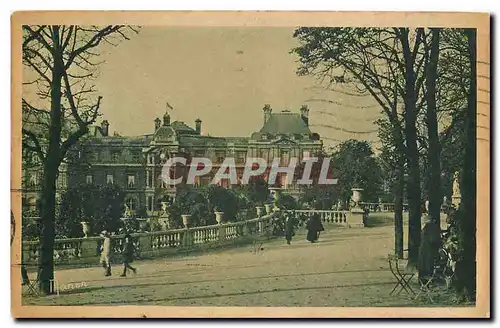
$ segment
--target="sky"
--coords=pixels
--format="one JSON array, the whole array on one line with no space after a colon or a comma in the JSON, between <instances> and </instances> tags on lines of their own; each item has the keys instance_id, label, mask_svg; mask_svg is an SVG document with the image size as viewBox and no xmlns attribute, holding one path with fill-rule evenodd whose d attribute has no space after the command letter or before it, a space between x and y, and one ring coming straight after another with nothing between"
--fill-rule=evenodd
<instances>
[{"instance_id":1,"label":"sky","mask_svg":"<svg viewBox=\"0 0 500 328\"><path fill-rule=\"evenodd\" d=\"M314 77L297 77L298 58L289 51L298 44L293 37L294 28L274 27L179 27L147 26L115 47L106 45L100 46L101 58L106 61L99 66L99 75L95 82L99 94L103 97L101 105L102 118L109 121L111 134L115 131L122 135L137 135L153 133L155 117L163 118L167 101L174 109L169 111L173 121L178 120L194 127L194 121L199 117L202 121L202 133L217 136L249 136L263 126L263 106L269 103L275 113L286 109L297 113L302 104L307 104L310 109L310 128L322 136L327 147L351 138L377 141L376 125L372 122L381 116L380 110L370 97L353 97L321 88ZM350 131L373 132L366 134L355 134L332 129L329 125ZM310 99L327 99L333 103L314 101Z\"/></svg>"}]
</instances>

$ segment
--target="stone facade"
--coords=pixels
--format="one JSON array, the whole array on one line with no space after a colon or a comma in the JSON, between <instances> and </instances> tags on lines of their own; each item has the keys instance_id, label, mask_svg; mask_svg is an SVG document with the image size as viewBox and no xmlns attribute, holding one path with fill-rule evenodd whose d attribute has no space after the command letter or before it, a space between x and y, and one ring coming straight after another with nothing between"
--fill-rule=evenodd
<instances>
[{"instance_id":1,"label":"stone facade","mask_svg":"<svg viewBox=\"0 0 500 328\"><path fill-rule=\"evenodd\" d=\"M149 215L160 209L160 202L175 196L175 187L166 185L161 178L162 165L171 157L204 157L212 159L213 168L210 173L195 180L196 185L208 185L226 157L235 157L238 180L242 175L246 157L260 157L265 159L270 165L273 159L278 157L282 166L286 166L292 157L302 158L314 155L322 149L322 142L319 135L311 132L308 125L308 108L303 105L298 114L287 111L273 113L270 105L263 107L264 119L262 128L248 137L215 137L202 134L202 121L197 118L193 128L180 121L171 122L169 114L165 113L162 120L155 118L153 133L135 137L108 135L109 124L106 120L99 126L91 127L90 138L71 151L69 163L60 175L61 183L58 188L63 189L85 183L103 184L110 183L117 184L126 191L126 203L133 212L144 208ZM295 190L295 186L279 175L276 183L284 189ZM36 183L27 183L24 190L26 196L34 197L37 191L33 188ZM172 174L179 175L186 171L188 167L175 167ZM229 182L223 180L220 185L230 187ZM31 177L32 169L23 173ZM32 198L26 199L26 203L33 202Z\"/></svg>"}]
</instances>

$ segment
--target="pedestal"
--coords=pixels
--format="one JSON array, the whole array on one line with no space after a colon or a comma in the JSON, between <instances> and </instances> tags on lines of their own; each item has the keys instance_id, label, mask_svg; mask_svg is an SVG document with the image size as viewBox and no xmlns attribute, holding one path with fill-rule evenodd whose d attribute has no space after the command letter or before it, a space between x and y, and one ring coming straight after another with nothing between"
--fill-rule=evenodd
<instances>
[{"instance_id":1,"label":"pedestal","mask_svg":"<svg viewBox=\"0 0 500 328\"><path fill-rule=\"evenodd\" d=\"M364 227L363 216L364 218L364 211L360 208L354 208L349 212L348 216L347 223L349 227Z\"/></svg>"},{"instance_id":2,"label":"pedestal","mask_svg":"<svg viewBox=\"0 0 500 328\"><path fill-rule=\"evenodd\" d=\"M141 250L141 254L144 256L151 256L152 254L151 238L149 235L145 234L141 234L139 237L139 241Z\"/></svg>"},{"instance_id":3,"label":"pedestal","mask_svg":"<svg viewBox=\"0 0 500 328\"><path fill-rule=\"evenodd\" d=\"M86 239L82 240L80 257L83 258L90 258L96 256L98 242L99 241L94 238L88 238L90 239Z\"/></svg>"}]
</instances>

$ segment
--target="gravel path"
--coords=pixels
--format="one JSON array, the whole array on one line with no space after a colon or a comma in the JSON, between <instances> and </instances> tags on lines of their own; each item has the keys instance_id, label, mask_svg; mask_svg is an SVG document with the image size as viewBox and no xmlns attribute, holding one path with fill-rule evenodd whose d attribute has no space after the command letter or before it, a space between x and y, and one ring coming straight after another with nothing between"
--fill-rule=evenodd
<instances>
[{"instance_id":1,"label":"gravel path","mask_svg":"<svg viewBox=\"0 0 500 328\"><path fill-rule=\"evenodd\" d=\"M327 306L331 307L350 306L388 306L415 305L414 301L402 294L397 299L388 295L395 281L388 269L386 257L393 250L393 226L369 228L349 228L329 227L321 234L319 243L311 244L305 240L305 230L298 231L291 245L286 245L284 239L273 240L263 245L263 250L255 254L252 245L187 257L170 259L166 258L148 261L137 261L132 264L138 268L138 274L119 278L121 267L113 267L113 276L105 278L101 267L64 270L56 271L56 278L63 289L73 283L73 290L65 290L58 295L36 298L25 298L23 304L52 305L157 305L182 306Z\"/></svg>"}]
</instances>

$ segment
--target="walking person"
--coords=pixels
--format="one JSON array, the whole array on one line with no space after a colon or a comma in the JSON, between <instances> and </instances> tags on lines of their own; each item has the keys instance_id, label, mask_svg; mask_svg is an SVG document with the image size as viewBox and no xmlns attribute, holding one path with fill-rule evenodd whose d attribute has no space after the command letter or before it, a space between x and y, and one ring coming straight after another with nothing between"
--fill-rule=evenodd
<instances>
[{"instance_id":1,"label":"walking person","mask_svg":"<svg viewBox=\"0 0 500 328\"><path fill-rule=\"evenodd\" d=\"M309 220L306 225L306 227L308 231L307 236L307 240L311 242L311 243L315 243L319 238L320 232L325 230L322 224L319 214L315 213Z\"/></svg>"},{"instance_id":2,"label":"walking person","mask_svg":"<svg viewBox=\"0 0 500 328\"><path fill-rule=\"evenodd\" d=\"M287 244L290 245L291 243L292 238L294 234L294 218L289 212L285 213L285 237L287 241Z\"/></svg>"},{"instance_id":3,"label":"walking person","mask_svg":"<svg viewBox=\"0 0 500 328\"><path fill-rule=\"evenodd\" d=\"M130 234L127 233L125 236L125 241L124 243L122 255L123 259L123 272L120 277L126 277L127 269L130 269L134 274L138 271L129 264L133 262L134 252L134 248Z\"/></svg>"},{"instance_id":4,"label":"walking person","mask_svg":"<svg viewBox=\"0 0 500 328\"><path fill-rule=\"evenodd\" d=\"M109 232L105 231L102 231L101 236L104 238L103 243L101 247L101 253L100 262L103 267L105 271L105 276L111 276L111 265L110 261L111 255L111 240Z\"/></svg>"}]
</instances>

